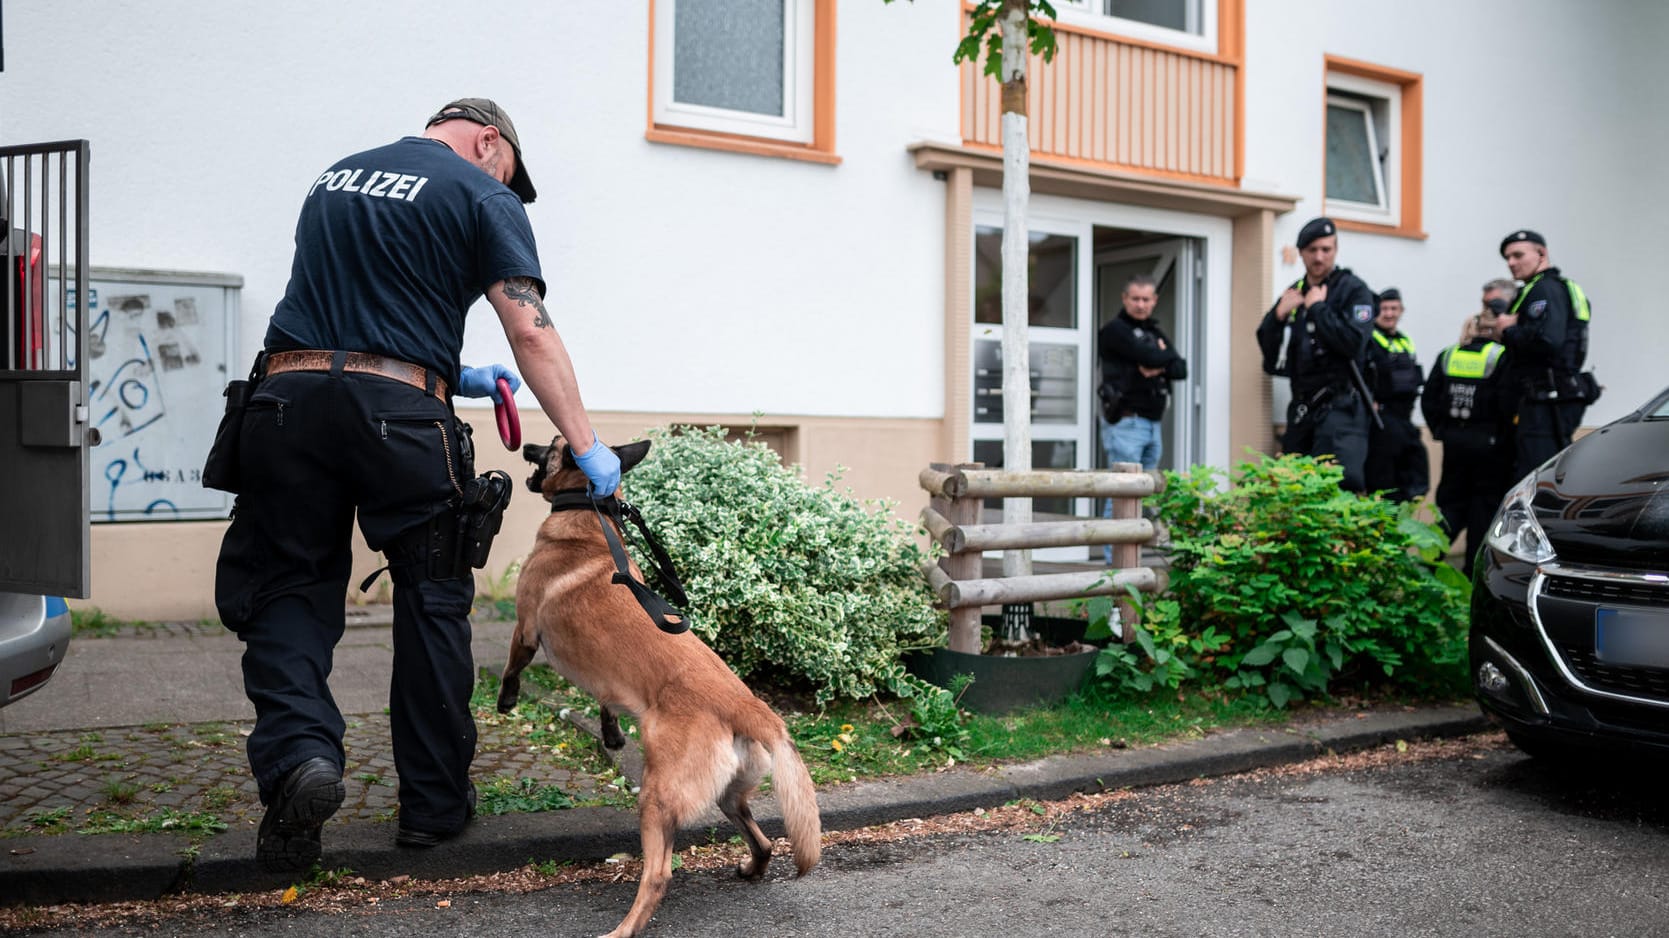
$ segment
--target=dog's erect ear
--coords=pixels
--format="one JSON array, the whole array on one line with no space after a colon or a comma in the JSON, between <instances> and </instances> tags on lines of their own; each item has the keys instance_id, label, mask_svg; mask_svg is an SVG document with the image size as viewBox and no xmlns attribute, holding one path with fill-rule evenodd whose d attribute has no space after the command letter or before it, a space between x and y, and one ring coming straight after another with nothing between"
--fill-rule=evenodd
<instances>
[{"instance_id":1,"label":"dog's erect ear","mask_svg":"<svg viewBox=\"0 0 1669 938\"><path fill-rule=\"evenodd\" d=\"M523 458L537 467L526 481L527 488L534 493L542 493L543 483L548 474L547 463L552 447L547 445L533 444L524 444L522 451Z\"/></svg>"},{"instance_id":2,"label":"dog's erect ear","mask_svg":"<svg viewBox=\"0 0 1669 938\"><path fill-rule=\"evenodd\" d=\"M621 470L622 474L629 471L643 460L649 451L651 444L650 440L641 440L625 444L616 449L616 453L621 462Z\"/></svg>"}]
</instances>

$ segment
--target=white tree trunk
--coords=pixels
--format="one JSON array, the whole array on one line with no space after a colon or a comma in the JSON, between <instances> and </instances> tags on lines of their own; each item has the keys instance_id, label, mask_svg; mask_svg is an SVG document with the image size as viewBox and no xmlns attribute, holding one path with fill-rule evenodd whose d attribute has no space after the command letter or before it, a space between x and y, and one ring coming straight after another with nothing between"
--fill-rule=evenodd
<instances>
[{"instance_id":1,"label":"white tree trunk","mask_svg":"<svg viewBox=\"0 0 1669 938\"><path fill-rule=\"evenodd\" d=\"M1028 252L1029 149L1026 100L1027 28L1027 0L1009 0L1002 14L1003 148L1004 231L1001 251L1002 273L1004 469L1008 471L1029 471L1032 467L1030 420L1031 394L1028 333L1029 311ZM1026 524L1032 520L1032 501L1028 498L1009 498L1004 501L1003 524ZM1027 576L1032 572L1030 551L1006 550L1003 557L1003 576Z\"/></svg>"}]
</instances>

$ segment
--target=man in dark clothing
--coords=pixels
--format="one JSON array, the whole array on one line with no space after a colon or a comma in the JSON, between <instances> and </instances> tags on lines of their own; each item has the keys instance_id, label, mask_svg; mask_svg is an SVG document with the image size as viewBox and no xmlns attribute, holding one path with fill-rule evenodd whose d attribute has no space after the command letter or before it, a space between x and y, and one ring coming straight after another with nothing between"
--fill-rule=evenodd
<instances>
[{"instance_id":1,"label":"man in dark clothing","mask_svg":"<svg viewBox=\"0 0 1669 938\"><path fill-rule=\"evenodd\" d=\"M1416 500L1429 490L1429 462L1420 431L1411 417L1424 377L1411 339L1397 329L1405 310L1399 290L1391 286L1378 295L1372 340L1367 346L1367 377L1382 424L1371 428L1365 471L1368 491L1385 491L1392 500L1403 502Z\"/></svg>"},{"instance_id":2,"label":"man in dark clothing","mask_svg":"<svg viewBox=\"0 0 1669 938\"><path fill-rule=\"evenodd\" d=\"M453 414L452 396L497 397L496 378L515 379L509 368L460 368L465 315L484 294L500 317L519 369L548 417L573 446L598 498L615 492L620 462L596 437L580 398L570 358L542 302L544 287L525 203L535 196L514 127L495 102L471 97L445 106L422 135L347 157L313 180L299 213L292 276L270 322L253 389L237 430L237 500L217 566L216 599L223 622L245 642L242 677L257 718L246 752L267 811L257 834L256 860L271 871L303 872L321 857L320 828L343 801L343 720L326 685L334 648L343 633L354 517L370 548L386 553L394 585L393 664L389 710L400 807L397 844L426 848L459 833L473 814L474 789L468 776L477 738L468 703L474 680L468 617L474 596L473 573L456 548L467 491L477 491L468 427Z\"/></svg>"},{"instance_id":3,"label":"man in dark clothing","mask_svg":"<svg viewBox=\"0 0 1669 938\"><path fill-rule=\"evenodd\" d=\"M1499 340L1507 351L1508 387L1514 396L1516 453L1513 472L1515 478L1527 475L1570 443L1588 403L1597 395L1591 385L1585 387L1579 377L1587 354L1590 305L1584 292L1550 264L1545 239L1538 233L1524 228L1508 235L1499 247L1513 277L1523 283L1506 314L1498 318Z\"/></svg>"},{"instance_id":4,"label":"man in dark clothing","mask_svg":"<svg viewBox=\"0 0 1669 938\"><path fill-rule=\"evenodd\" d=\"M1101 438L1109 463L1137 463L1148 471L1157 468L1163 450L1161 421L1169 402L1170 382L1186 378L1186 363L1152 315L1157 302L1157 285L1151 277L1140 274L1129 279L1122 293L1122 307L1118 315L1103 325L1098 334L1098 353L1102 377L1099 393L1103 415ZM1112 517L1112 500L1107 501L1103 517ZM1111 547L1106 548L1106 561L1111 564Z\"/></svg>"},{"instance_id":5,"label":"man in dark clothing","mask_svg":"<svg viewBox=\"0 0 1669 938\"><path fill-rule=\"evenodd\" d=\"M1374 312L1374 295L1364 282L1347 269L1336 267L1337 237L1333 221L1324 217L1311 220L1300 230L1297 243L1307 273L1281 294L1259 325L1257 334L1266 373L1289 377L1292 393L1283 445L1284 451L1312 455L1331 454L1345 472L1340 487L1350 491L1364 492L1370 405L1355 388L1355 377L1360 376Z\"/></svg>"},{"instance_id":6,"label":"man in dark clothing","mask_svg":"<svg viewBox=\"0 0 1669 938\"><path fill-rule=\"evenodd\" d=\"M1504 310L1517 288L1511 280L1497 280L1485 285L1482 312L1468 317L1460 343L1443 349L1436 358L1421 399L1421 410L1434 438L1442 444L1442 470L1435 501L1443 526L1453 541L1465 533L1464 570L1469 578L1493 517L1512 481L1513 450L1503 346L1491 340L1498 324L1497 311Z\"/></svg>"}]
</instances>

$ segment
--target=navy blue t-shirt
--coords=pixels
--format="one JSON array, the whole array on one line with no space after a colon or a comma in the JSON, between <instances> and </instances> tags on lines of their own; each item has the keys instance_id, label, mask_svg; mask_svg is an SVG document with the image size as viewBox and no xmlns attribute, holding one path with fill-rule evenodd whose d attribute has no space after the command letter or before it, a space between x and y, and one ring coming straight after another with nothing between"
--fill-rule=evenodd
<instances>
[{"instance_id":1,"label":"navy blue t-shirt","mask_svg":"<svg viewBox=\"0 0 1669 938\"><path fill-rule=\"evenodd\" d=\"M395 143L347 157L316 179L303 203L295 235L296 250L289 284L272 317L264 344L270 350L308 348L370 352L433 368L456 388L465 317L472 304L496 282L511 277L533 278L544 293L533 233L521 200L507 187L436 140L408 136Z\"/></svg>"}]
</instances>

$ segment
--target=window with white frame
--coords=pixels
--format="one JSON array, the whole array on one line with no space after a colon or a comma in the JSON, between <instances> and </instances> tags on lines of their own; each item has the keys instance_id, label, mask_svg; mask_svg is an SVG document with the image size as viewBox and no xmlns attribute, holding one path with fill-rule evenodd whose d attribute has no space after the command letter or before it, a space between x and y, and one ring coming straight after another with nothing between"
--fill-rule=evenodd
<instances>
[{"instance_id":1,"label":"window with white frame","mask_svg":"<svg viewBox=\"0 0 1669 938\"><path fill-rule=\"evenodd\" d=\"M1338 217L1377 224L1396 225L1399 221L1400 116L1401 90L1397 85L1352 75L1329 73L1326 102L1325 179L1327 212Z\"/></svg>"},{"instance_id":2,"label":"window with white frame","mask_svg":"<svg viewBox=\"0 0 1669 938\"><path fill-rule=\"evenodd\" d=\"M806 143L813 141L815 31L814 0L657 0L655 7L655 124Z\"/></svg>"},{"instance_id":3,"label":"window with white frame","mask_svg":"<svg viewBox=\"0 0 1669 938\"><path fill-rule=\"evenodd\" d=\"M1218 0L1058 0L1054 5L1061 21L1131 37L1201 51L1216 52Z\"/></svg>"}]
</instances>

